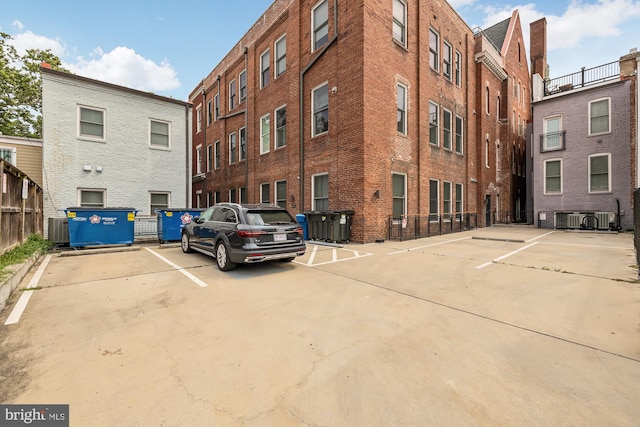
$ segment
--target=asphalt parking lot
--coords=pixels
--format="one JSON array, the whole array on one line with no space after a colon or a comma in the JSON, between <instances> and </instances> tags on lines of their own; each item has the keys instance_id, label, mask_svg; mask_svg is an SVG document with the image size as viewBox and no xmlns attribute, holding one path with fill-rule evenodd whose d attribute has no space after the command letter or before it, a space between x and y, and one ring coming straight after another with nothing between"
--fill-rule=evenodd
<instances>
[{"instance_id":1,"label":"asphalt parking lot","mask_svg":"<svg viewBox=\"0 0 640 427\"><path fill-rule=\"evenodd\" d=\"M71 426L396 426L509 425L640 426L640 289L632 235L560 232L523 227L495 227L417 240L336 247L308 243L306 255L293 262L243 266L229 273L218 272L213 259L200 254L183 254L179 247L137 246L125 251L76 256L47 255L24 279L19 288L34 287L22 312L16 313L23 292L15 292L0 315L0 403L69 404Z\"/></svg>"}]
</instances>

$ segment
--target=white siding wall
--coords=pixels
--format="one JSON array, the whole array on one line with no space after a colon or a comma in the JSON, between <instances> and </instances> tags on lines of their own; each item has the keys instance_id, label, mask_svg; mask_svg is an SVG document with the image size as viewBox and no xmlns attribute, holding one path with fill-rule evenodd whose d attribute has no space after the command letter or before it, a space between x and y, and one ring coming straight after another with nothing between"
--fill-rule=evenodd
<instances>
[{"instance_id":1,"label":"white siding wall","mask_svg":"<svg viewBox=\"0 0 640 427\"><path fill-rule=\"evenodd\" d=\"M63 209L79 205L78 188L106 189L106 207L132 207L140 211L137 215L149 215L149 191L170 192L170 208L188 208L190 185L189 173L187 164L188 116L183 105L69 77L54 75L43 72L43 125L44 223L46 228L49 217L65 216ZM106 110L105 118L106 142L97 142L78 136L78 105L94 107ZM169 151L149 147L149 124L151 118L170 122L171 138ZM91 172L82 170L86 164L91 166ZM102 172L95 171L97 166L102 167Z\"/></svg>"}]
</instances>

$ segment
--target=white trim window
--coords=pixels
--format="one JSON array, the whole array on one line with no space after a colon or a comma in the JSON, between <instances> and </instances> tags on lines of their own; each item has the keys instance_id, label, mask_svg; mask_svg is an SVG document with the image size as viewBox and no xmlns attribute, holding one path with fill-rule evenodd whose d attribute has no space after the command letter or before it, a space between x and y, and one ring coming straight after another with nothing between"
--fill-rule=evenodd
<instances>
[{"instance_id":1,"label":"white trim window","mask_svg":"<svg viewBox=\"0 0 640 427\"><path fill-rule=\"evenodd\" d=\"M430 144L437 146L439 145L439 108L438 104L429 101L429 140Z\"/></svg>"},{"instance_id":2,"label":"white trim window","mask_svg":"<svg viewBox=\"0 0 640 427\"><path fill-rule=\"evenodd\" d=\"M594 100L589 102L588 106L589 114L589 135L595 135L609 133L611 129L611 99L607 97Z\"/></svg>"},{"instance_id":3,"label":"white trim window","mask_svg":"<svg viewBox=\"0 0 640 427\"><path fill-rule=\"evenodd\" d=\"M246 70L244 70L239 73L238 81L239 79L239 94L240 98L239 102L242 103L246 100L247 96L247 77Z\"/></svg>"},{"instance_id":4,"label":"white trim window","mask_svg":"<svg viewBox=\"0 0 640 427\"><path fill-rule=\"evenodd\" d=\"M329 177L328 173L312 175L312 209L315 211L324 211L328 210L329 206Z\"/></svg>"},{"instance_id":5,"label":"white trim window","mask_svg":"<svg viewBox=\"0 0 640 427\"><path fill-rule=\"evenodd\" d=\"M463 209L463 184L459 183L456 183L455 186L455 211L457 221L462 219Z\"/></svg>"},{"instance_id":6,"label":"white trim window","mask_svg":"<svg viewBox=\"0 0 640 427\"><path fill-rule=\"evenodd\" d=\"M275 78L277 78L283 74L286 70L286 35L284 35L275 42L274 47L275 56L274 60L275 74Z\"/></svg>"},{"instance_id":7,"label":"white trim window","mask_svg":"<svg viewBox=\"0 0 640 427\"><path fill-rule=\"evenodd\" d=\"M406 136L407 132L407 87L399 82L397 85L397 132L398 132Z\"/></svg>"},{"instance_id":8,"label":"white trim window","mask_svg":"<svg viewBox=\"0 0 640 427\"><path fill-rule=\"evenodd\" d=\"M562 115L553 115L555 116L545 117L543 121L543 136L542 151L551 151L563 149L564 145L562 131Z\"/></svg>"},{"instance_id":9,"label":"white trim window","mask_svg":"<svg viewBox=\"0 0 640 427\"><path fill-rule=\"evenodd\" d=\"M93 139L102 141L106 140L105 121L106 123L106 110L101 108L82 106L78 105L78 136L80 137Z\"/></svg>"},{"instance_id":10,"label":"white trim window","mask_svg":"<svg viewBox=\"0 0 640 427\"><path fill-rule=\"evenodd\" d=\"M562 159L550 159L544 161L544 195L555 195L562 194L563 190L562 167Z\"/></svg>"},{"instance_id":11,"label":"white trim window","mask_svg":"<svg viewBox=\"0 0 640 427\"><path fill-rule=\"evenodd\" d=\"M402 0L393 0L393 23L392 27L393 39L401 45L406 47L407 43L407 31L406 27L407 21L407 7L406 3Z\"/></svg>"},{"instance_id":12,"label":"white trim window","mask_svg":"<svg viewBox=\"0 0 640 427\"><path fill-rule=\"evenodd\" d=\"M219 94L216 94L214 97L214 121L217 121L220 117L220 109Z\"/></svg>"},{"instance_id":13,"label":"white trim window","mask_svg":"<svg viewBox=\"0 0 640 427\"><path fill-rule=\"evenodd\" d=\"M312 92L312 137L328 132L329 124L328 87L328 82L326 82L321 85L313 89Z\"/></svg>"},{"instance_id":14,"label":"white trim window","mask_svg":"<svg viewBox=\"0 0 640 427\"><path fill-rule=\"evenodd\" d=\"M215 170L220 169L221 165L220 140L214 142L214 168Z\"/></svg>"},{"instance_id":15,"label":"white trim window","mask_svg":"<svg viewBox=\"0 0 640 427\"><path fill-rule=\"evenodd\" d=\"M213 119L213 105L212 100L209 100L207 103L207 126L212 124Z\"/></svg>"},{"instance_id":16,"label":"white trim window","mask_svg":"<svg viewBox=\"0 0 640 427\"><path fill-rule=\"evenodd\" d=\"M328 0L323 0L314 7L311 12L311 26L312 30L311 39L311 51L313 52L328 42L328 32L329 28L328 11Z\"/></svg>"},{"instance_id":17,"label":"white trim window","mask_svg":"<svg viewBox=\"0 0 640 427\"><path fill-rule=\"evenodd\" d=\"M443 142L442 144L444 149L448 150L452 150L452 112L443 108Z\"/></svg>"},{"instance_id":18,"label":"white trim window","mask_svg":"<svg viewBox=\"0 0 640 427\"><path fill-rule=\"evenodd\" d=\"M236 99L237 95L236 90L236 80L232 80L229 84L229 111L233 110L236 106Z\"/></svg>"},{"instance_id":19,"label":"white trim window","mask_svg":"<svg viewBox=\"0 0 640 427\"><path fill-rule=\"evenodd\" d=\"M453 50L451 45L445 41L443 43L443 50L442 54L443 60L443 77L451 81L452 77L452 54Z\"/></svg>"},{"instance_id":20,"label":"white trim window","mask_svg":"<svg viewBox=\"0 0 640 427\"><path fill-rule=\"evenodd\" d=\"M264 154L270 152L270 114L265 114L267 115L262 116L260 120L260 154Z\"/></svg>"},{"instance_id":21,"label":"white trim window","mask_svg":"<svg viewBox=\"0 0 640 427\"><path fill-rule=\"evenodd\" d=\"M202 144L201 144L197 146L196 147L196 174L200 174L203 172L202 163Z\"/></svg>"},{"instance_id":22,"label":"white trim window","mask_svg":"<svg viewBox=\"0 0 640 427\"><path fill-rule=\"evenodd\" d=\"M455 120L456 125L455 130L456 134L455 135L455 152L459 154L464 154L464 121L462 117L456 115Z\"/></svg>"},{"instance_id":23,"label":"white trim window","mask_svg":"<svg viewBox=\"0 0 640 427\"><path fill-rule=\"evenodd\" d=\"M260 185L260 203L266 203L264 204L271 203L270 183L263 183L261 184Z\"/></svg>"},{"instance_id":24,"label":"white trim window","mask_svg":"<svg viewBox=\"0 0 640 427\"><path fill-rule=\"evenodd\" d=\"M392 214L394 218L400 217L406 214L407 210L406 201L406 195L407 191L406 186L406 175L404 174L394 172L392 175Z\"/></svg>"},{"instance_id":25,"label":"white trim window","mask_svg":"<svg viewBox=\"0 0 640 427\"><path fill-rule=\"evenodd\" d=\"M237 190L236 188L232 188L230 189L229 190L229 202L232 203L237 203Z\"/></svg>"},{"instance_id":26,"label":"white trim window","mask_svg":"<svg viewBox=\"0 0 640 427\"><path fill-rule=\"evenodd\" d=\"M247 128L243 127L239 129L239 140L240 138L239 145L239 161L243 161L246 160L246 153L247 155L246 146L246 129Z\"/></svg>"},{"instance_id":27,"label":"white trim window","mask_svg":"<svg viewBox=\"0 0 640 427\"><path fill-rule=\"evenodd\" d=\"M455 83L457 87L460 87L462 82L462 56L460 52L456 50L455 55Z\"/></svg>"},{"instance_id":28,"label":"white trim window","mask_svg":"<svg viewBox=\"0 0 640 427\"><path fill-rule=\"evenodd\" d=\"M438 221L439 217L439 180L429 179L429 221Z\"/></svg>"},{"instance_id":29,"label":"white trim window","mask_svg":"<svg viewBox=\"0 0 640 427\"><path fill-rule=\"evenodd\" d=\"M444 180L443 185L443 220L451 220L452 216L452 183Z\"/></svg>"},{"instance_id":30,"label":"white trim window","mask_svg":"<svg viewBox=\"0 0 640 427\"><path fill-rule=\"evenodd\" d=\"M279 206L285 209L287 208L287 197L286 180L282 180L278 181L275 181L275 203Z\"/></svg>"},{"instance_id":31,"label":"white trim window","mask_svg":"<svg viewBox=\"0 0 640 427\"><path fill-rule=\"evenodd\" d=\"M202 131L202 105L198 105L198 107L196 109L196 133L198 133Z\"/></svg>"},{"instance_id":32,"label":"white trim window","mask_svg":"<svg viewBox=\"0 0 640 427\"><path fill-rule=\"evenodd\" d=\"M95 208L101 208L105 207L106 203L106 189L101 189L78 188L77 197L78 202L78 206L82 207Z\"/></svg>"},{"instance_id":33,"label":"white trim window","mask_svg":"<svg viewBox=\"0 0 640 427\"><path fill-rule=\"evenodd\" d=\"M150 119L150 125L149 144L151 148L167 149L171 149L171 140L170 136L171 132L171 123L166 121L162 121L153 119Z\"/></svg>"},{"instance_id":34,"label":"white trim window","mask_svg":"<svg viewBox=\"0 0 640 427\"><path fill-rule=\"evenodd\" d=\"M275 131L275 149L281 148L286 146L286 106L283 106L275 110L274 114L276 122Z\"/></svg>"},{"instance_id":35,"label":"white trim window","mask_svg":"<svg viewBox=\"0 0 640 427\"><path fill-rule=\"evenodd\" d=\"M170 192L149 192L149 209L150 215L156 214L156 211L160 209L168 209L170 205Z\"/></svg>"},{"instance_id":36,"label":"white trim window","mask_svg":"<svg viewBox=\"0 0 640 427\"><path fill-rule=\"evenodd\" d=\"M440 53L439 42L439 34L434 30L430 28L429 31L429 64L432 69L439 72L439 57Z\"/></svg>"},{"instance_id":37,"label":"white trim window","mask_svg":"<svg viewBox=\"0 0 640 427\"><path fill-rule=\"evenodd\" d=\"M261 54L260 59L260 88L264 88L269 85L270 79L270 52L268 48L266 51Z\"/></svg>"},{"instance_id":38,"label":"white trim window","mask_svg":"<svg viewBox=\"0 0 640 427\"><path fill-rule=\"evenodd\" d=\"M207 166L206 170L209 172L212 171L213 163L213 145L207 145Z\"/></svg>"},{"instance_id":39,"label":"white trim window","mask_svg":"<svg viewBox=\"0 0 640 427\"><path fill-rule=\"evenodd\" d=\"M608 153L597 153L589 156L588 168L589 178L589 193L605 193L611 191L611 155Z\"/></svg>"},{"instance_id":40,"label":"white trim window","mask_svg":"<svg viewBox=\"0 0 640 427\"><path fill-rule=\"evenodd\" d=\"M229 164L235 164L237 161L237 133L233 132L229 134Z\"/></svg>"},{"instance_id":41,"label":"white trim window","mask_svg":"<svg viewBox=\"0 0 640 427\"><path fill-rule=\"evenodd\" d=\"M0 145L0 160L4 160L9 163L13 164L15 167L17 164L17 149L14 147L1 147Z\"/></svg>"}]
</instances>

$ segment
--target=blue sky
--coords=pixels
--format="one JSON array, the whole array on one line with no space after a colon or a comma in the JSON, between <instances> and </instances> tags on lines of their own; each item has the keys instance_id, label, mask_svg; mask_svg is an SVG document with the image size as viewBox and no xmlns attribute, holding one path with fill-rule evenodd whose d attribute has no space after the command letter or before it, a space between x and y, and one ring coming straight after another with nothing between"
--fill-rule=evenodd
<instances>
[{"instance_id":1,"label":"blue sky","mask_svg":"<svg viewBox=\"0 0 640 427\"><path fill-rule=\"evenodd\" d=\"M227 53L271 4L273 0L205 0L195 3L161 0L114 0L99 2L72 0L1 0L0 31L10 34L19 51L28 48L50 49L61 58L65 67L77 74L163 95L185 100L190 92ZM640 0L543 1L527 3L491 0L449 0L452 6L471 28L486 28L509 17L514 9L519 9L528 54L529 23L543 17L547 19L547 46L551 77L556 77L617 60L632 48L640 48Z\"/></svg>"}]
</instances>

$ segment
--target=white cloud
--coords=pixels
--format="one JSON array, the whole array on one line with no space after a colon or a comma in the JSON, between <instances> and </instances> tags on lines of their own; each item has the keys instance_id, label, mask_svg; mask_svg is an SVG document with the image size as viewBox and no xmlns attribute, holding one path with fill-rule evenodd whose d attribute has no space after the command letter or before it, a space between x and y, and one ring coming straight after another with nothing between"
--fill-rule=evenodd
<instances>
[{"instance_id":1,"label":"white cloud","mask_svg":"<svg viewBox=\"0 0 640 427\"><path fill-rule=\"evenodd\" d=\"M24 27L24 25L18 20L14 20L12 24L14 27L21 31Z\"/></svg>"},{"instance_id":2,"label":"white cloud","mask_svg":"<svg viewBox=\"0 0 640 427\"><path fill-rule=\"evenodd\" d=\"M79 56L76 63L67 63L63 65L76 74L128 87L145 91L166 91L179 88L181 85L176 72L166 60L158 64L151 60L145 58L137 53L131 48L119 46L106 53L99 47L90 53L91 59L87 60Z\"/></svg>"},{"instance_id":3,"label":"white cloud","mask_svg":"<svg viewBox=\"0 0 640 427\"><path fill-rule=\"evenodd\" d=\"M35 34L30 31L27 31L16 35L12 35L13 39L11 43L16 49L21 56L29 49L51 50L56 56L61 57L66 53L66 48L62 41L58 39L54 39L47 37Z\"/></svg>"}]
</instances>

